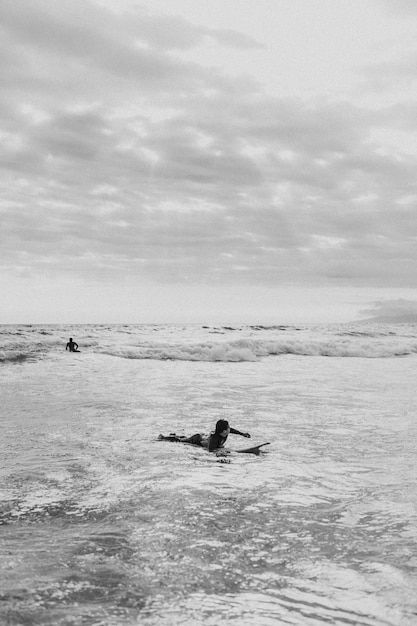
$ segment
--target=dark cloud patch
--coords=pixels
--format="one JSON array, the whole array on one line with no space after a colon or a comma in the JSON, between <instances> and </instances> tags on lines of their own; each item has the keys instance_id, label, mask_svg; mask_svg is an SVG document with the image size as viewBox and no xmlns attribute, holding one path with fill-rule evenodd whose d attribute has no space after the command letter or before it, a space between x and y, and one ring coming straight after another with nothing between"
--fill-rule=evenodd
<instances>
[{"instance_id":1,"label":"dark cloud patch","mask_svg":"<svg viewBox=\"0 0 417 626\"><path fill-rule=\"evenodd\" d=\"M249 36L230 29L224 29L222 30L217 30L209 32L208 35L214 39L221 44L239 49L245 50L252 49L261 49L265 47L256 41L256 40Z\"/></svg>"},{"instance_id":2,"label":"dark cloud patch","mask_svg":"<svg viewBox=\"0 0 417 626\"><path fill-rule=\"evenodd\" d=\"M203 44L208 37L220 43L242 48L256 45L250 38L233 31L220 31L194 25L181 17L152 15L139 6L132 12L115 12L99 7L90 1L75 0L70 3L57 3L50 0L41 0L35 4L24 0L16 3L4 0L0 13L3 48L7 64L3 64L2 78L11 88L22 80L22 86L34 89L36 84L42 89L54 87L58 91L61 81L74 89L73 94L88 94L87 84L91 81L100 97L113 82L115 90L121 82L136 81L129 89L140 93L149 88L161 92L174 87L178 90L196 88L204 81L209 81L210 71L170 53L177 51L186 51ZM13 48L13 56L8 51ZM108 85L100 85L104 80Z\"/></svg>"},{"instance_id":3,"label":"dark cloud patch","mask_svg":"<svg viewBox=\"0 0 417 626\"><path fill-rule=\"evenodd\" d=\"M417 323L417 301L399 298L391 300L389 299L375 301L371 306L360 311L360 314L367 317L379 319L381 321L391 321L408 322Z\"/></svg>"},{"instance_id":4,"label":"dark cloud patch","mask_svg":"<svg viewBox=\"0 0 417 626\"><path fill-rule=\"evenodd\" d=\"M106 127L102 119L91 111L83 111L72 113L68 112L57 116L46 123L38 124L34 130L33 137L35 148L38 153L44 153L46 157L94 161L102 151L106 143Z\"/></svg>"}]
</instances>

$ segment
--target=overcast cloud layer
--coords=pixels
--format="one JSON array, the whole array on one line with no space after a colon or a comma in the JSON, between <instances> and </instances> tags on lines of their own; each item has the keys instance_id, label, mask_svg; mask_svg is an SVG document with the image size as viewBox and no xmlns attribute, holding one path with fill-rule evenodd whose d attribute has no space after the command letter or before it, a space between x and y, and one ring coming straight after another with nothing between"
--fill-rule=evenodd
<instances>
[{"instance_id":1,"label":"overcast cloud layer","mask_svg":"<svg viewBox=\"0 0 417 626\"><path fill-rule=\"evenodd\" d=\"M272 293L310 293L306 302L296 296L297 306L308 308L313 288L327 292L327 310L337 289L338 306L364 292L358 306L408 296L411 311L417 282L417 182L416 105L417 83L416 3L394 0L330 3L326 0L259 0L255 17L244 19L245 10L255 11L249 0L232 0L222 22L221 4L213 0L211 16L202 0L195 0L190 11L186 1L144 3L83 0L2 0L0 7L0 177L0 263L3 287L11 296L0 311L0 321L60 321L73 296L81 294L77 306L69 306L73 321L107 321L103 305L109 305L109 321L168 321L182 318L174 293L182 293L192 310L204 292L221 318L223 293L236 289L236 310L242 314L242 293L247 294L249 311L254 293L259 295L259 322L264 308L277 306ZM289 58L282 52L279 29L293 27ZM338 48L335 34L346 32L353 50ZM271 38L274 24L262 39L262 22L276 19L277 39ZM321 38L309 42L306 33L321 33ZM153 306L140 308L148 293Z\"/></svg>"}]
</instances>

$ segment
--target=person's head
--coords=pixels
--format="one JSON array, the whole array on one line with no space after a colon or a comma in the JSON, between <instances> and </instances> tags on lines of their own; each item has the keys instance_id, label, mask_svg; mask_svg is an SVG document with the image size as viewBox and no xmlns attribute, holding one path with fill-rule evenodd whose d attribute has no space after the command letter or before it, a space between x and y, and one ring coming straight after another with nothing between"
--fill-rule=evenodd
<instances>
[{"instance_id":1,"label":"person's head","mask_svg":"<svg viewBox=\"0 0 417 626\"><path fill-rule=\"evenodd\" d=\"M217 421L215 429L215 434L220 434L218 435L226 436L228 435L230 431L230 427L228 421L222 419Z\"/></svg>"},{"instance_id":2,"label":"person's head","mask_svg":"<svg viewBox=\"0 0 417 626\"><path fill-rule=\"evenodd\" d=\"M71 337L70 336L69 340L71 343L73 341Z\"/></svg>"}]
</instances>

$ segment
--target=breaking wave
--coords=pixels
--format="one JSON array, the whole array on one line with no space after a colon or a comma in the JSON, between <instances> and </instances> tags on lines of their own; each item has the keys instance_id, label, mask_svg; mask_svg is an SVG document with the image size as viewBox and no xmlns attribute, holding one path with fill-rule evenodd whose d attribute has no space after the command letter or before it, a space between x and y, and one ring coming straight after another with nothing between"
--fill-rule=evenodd
<instances>
[{"instance_id":1,"label":"breaking wave","mask_svg":"<svg viewBox=\"0 0 417 626\"><path fill-rule=\"evenodd\" d=\"M255 361L265 357L287 355L340 357L383 358L405 356L417 353L417 341L411 342L396 342L366 340L350 337L350 338L315 341L310 341L293 339L271 340L243 339L220 342L207 342L191 344L147 343L136 346L117 346L100 349L101 353L128 359L181 360L191 361L234 362Z\"/></svg>"},{"instance_id":2,"label":"breaking wave","mask_svg":"<svg viewBox=\"0 0 417 626\"><path fill-rule=\"evenodd\" d=\"M66 358L65 346L69 336L75 336L82 354L76 356L85 359L90 355L107 355L126 359L221 362L250 362L272 356L294 355L339 358L353 357L362 358L384 358L403 357L417 353L417 327L410 325L402 326L358 325L302 327L276 326L217 327L138 325L86 325L75 328L64 326L0 327L0 365L17 365L24 362L42 360L46 358Z\"/></svg>"}]
</instances>

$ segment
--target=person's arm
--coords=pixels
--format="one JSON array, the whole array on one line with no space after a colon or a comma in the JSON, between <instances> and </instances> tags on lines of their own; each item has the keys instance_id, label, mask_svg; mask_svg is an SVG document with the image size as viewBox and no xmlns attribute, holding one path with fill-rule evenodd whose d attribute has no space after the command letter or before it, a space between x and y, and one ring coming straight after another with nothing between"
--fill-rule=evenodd
<instances>
[{"instance_id":1,"label":"person's arm","mask_svg":"<svg viewBox=\"0 0 417 626\"><path fill-rule=\"evenodd\" d=\"M231 427L230 429L230 433L232 434L236 434L242 436L246 438L250 438L252 436L247 432L245 433L241 432L238 430Z\"/></svg>"}]
</instances>

